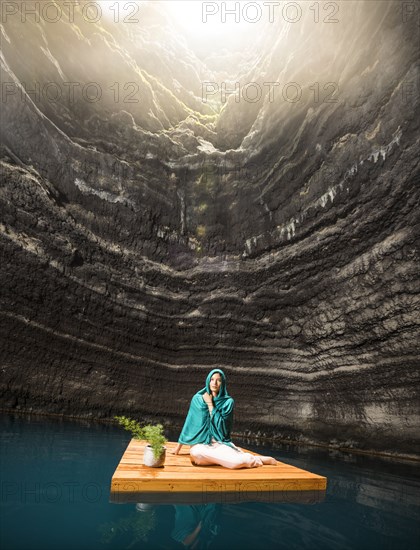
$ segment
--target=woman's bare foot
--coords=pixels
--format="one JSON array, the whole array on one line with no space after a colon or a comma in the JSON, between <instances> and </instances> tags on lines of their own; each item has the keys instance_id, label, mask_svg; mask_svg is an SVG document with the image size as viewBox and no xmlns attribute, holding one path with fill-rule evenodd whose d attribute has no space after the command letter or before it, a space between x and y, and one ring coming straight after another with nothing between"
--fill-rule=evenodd
<instances>
[{"instance_id":1,"label":"woman's bare foot","mask_svg":"<svg viewBox=\"0 0 420 550\"><path fill-rule=\"evenodd\" d=\"M277 461L272 457L264 456L262 456L260 457L264 465L277 465Z\"/></svg>"}]
</instances>

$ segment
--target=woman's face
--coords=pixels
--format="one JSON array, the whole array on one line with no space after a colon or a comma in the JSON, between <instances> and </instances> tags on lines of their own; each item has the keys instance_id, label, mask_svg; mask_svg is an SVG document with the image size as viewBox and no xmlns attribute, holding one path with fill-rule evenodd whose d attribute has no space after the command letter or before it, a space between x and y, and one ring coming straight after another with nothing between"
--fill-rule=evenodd
<instances>
[{"instance_id":1,"label":"woman's face","mask_svg":"<svg viewBox=\"0 0 420 550\"><path fill-rule=\"evenodd\" d=\"M222 378L220 373L217 373L213 374L210 380L210 389L212 393L218 394L220 390L222 383Z\"/></svg>"}]
</instances>

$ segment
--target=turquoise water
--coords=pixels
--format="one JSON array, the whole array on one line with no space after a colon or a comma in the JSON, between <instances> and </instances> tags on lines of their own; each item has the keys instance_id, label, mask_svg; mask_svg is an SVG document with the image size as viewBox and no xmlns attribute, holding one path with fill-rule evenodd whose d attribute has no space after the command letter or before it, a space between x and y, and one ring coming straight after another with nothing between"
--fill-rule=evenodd
<instances>
[{"instance_id":1,"label":"turquoise water","mask_svg":"<svg viewBox=\"0 0 420 550\"><path fill-rule=\"evenodd\" d=\"M335 549L412 549L420 547L420 470L418 464L340 453L321 449L286 446L260 447L235 439L235 443L286 462L328 477L328 487L324 501L315 504L267 503L212 504L197 506L114 504L109 502L109 486L112 475L129 441L129 436L119 428L103 424L63 421L38 417L1 415L1 458L0 545L3 550L19 549L62 550L186 548L177 539L183 539L201 520L202 528L196 539L196 548L265 549Z\"/></svg>"}]
</instances>

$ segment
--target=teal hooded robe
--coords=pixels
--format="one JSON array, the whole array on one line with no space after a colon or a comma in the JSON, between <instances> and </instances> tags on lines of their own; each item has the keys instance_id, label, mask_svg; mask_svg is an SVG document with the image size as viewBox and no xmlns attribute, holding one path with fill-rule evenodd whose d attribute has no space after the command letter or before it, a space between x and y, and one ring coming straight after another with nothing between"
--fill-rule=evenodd
<instances>
[{"instance_id":1,"label":"teal hooded robe","mask_svg":"<svg viewBox=\"0 0 420 550\"><path fill-rule=\"evenodd\" d=\"M235 448L230 437L233 419L234 400L228 393L226 387L226 377L222 370L218 369L213 369L207 376L205 387L197 392L192 398L187 416L182 430L178 440L179 443L188 445L203 444L211 444L213 439L219 442ZM218 395L213 398L214 408L211 417L208 407L203 398L203 395L206 391L211 396L210 383L211 377L216 373L220 373L222 381Z\"/></svg>"}]
</instances>

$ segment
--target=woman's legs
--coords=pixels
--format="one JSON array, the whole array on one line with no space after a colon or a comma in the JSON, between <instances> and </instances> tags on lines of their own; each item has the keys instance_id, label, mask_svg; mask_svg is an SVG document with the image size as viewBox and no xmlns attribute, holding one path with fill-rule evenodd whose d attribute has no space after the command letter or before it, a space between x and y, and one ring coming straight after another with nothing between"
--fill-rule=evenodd
<instances>
[{"instance_id":1,"label":"woman's legs","mask_svg":"<svg viewBox=\"0 0 420 550\"><path fill-rule=\"evenodd\" d=\"M190 454L195 464L200 465L206 465L217 464L230 469L251 468L262 466L264 464L274 464L277 462L270 457L263 457L257 456L234 449L230 446L219 443L214 443L211 445L198 444L191 447Z\"/></svg>"}]
</instances>

